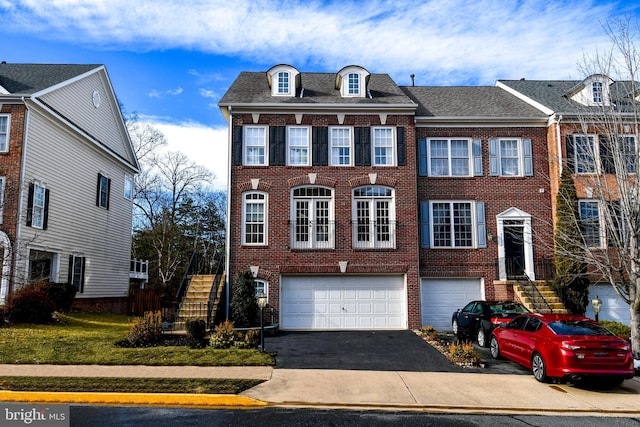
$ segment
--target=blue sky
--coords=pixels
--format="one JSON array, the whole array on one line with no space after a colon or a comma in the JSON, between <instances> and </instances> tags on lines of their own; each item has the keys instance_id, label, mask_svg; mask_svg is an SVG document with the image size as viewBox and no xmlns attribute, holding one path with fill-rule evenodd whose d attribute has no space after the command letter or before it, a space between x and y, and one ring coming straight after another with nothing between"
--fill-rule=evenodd
<instances>
[{"instance_id":1,"label":"blue sky","mask_svg":"<svg viewBox=\"0 0 640 427\"><path fill-rule=\"evenodd\" d=\"M640 7L633 1L586 0L582 1L498 0L387 0L327 0L323 1L243 0L0 0L0 60L15 63L97 63L106 65L117 95L128 111L137 113L166 134L170 149L182 151L195 161L213 171L219 188L225 188L227 152L226 124L216 104L240 71L264 71L279 63L291 64L302 71L335 72L346 65L357 64L374 73L389 73L399 85L410 85L410 74L415 74L416 85L493 85L497 79L580 79L578 64L585 54L611 45L602 25L611 17L625 15L638 16Z\"/></svg>"}]
</instances>

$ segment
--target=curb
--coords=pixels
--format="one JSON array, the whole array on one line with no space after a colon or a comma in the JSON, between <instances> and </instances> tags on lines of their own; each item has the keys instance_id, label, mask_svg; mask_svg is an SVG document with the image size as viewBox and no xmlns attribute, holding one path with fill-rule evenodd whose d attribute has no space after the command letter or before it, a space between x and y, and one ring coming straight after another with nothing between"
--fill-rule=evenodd
<instances>
[{"instance_id":1,"label":"curb","mask_svg":"<svg viewBox=\"0 0 640 427\"><path fill-rule=\"evenodd\" d=\"M256 408L268 406L267 402L247 397L230 394L181 394L159 393L148 394L140 393L96 393L74 392L34 392L12 391L0 391L0 401L9 402L26 402L36 404L85 404L108 405L132 405L165 406L196 407L200 408L217 407Z\"/></svg>"}]
</instances>

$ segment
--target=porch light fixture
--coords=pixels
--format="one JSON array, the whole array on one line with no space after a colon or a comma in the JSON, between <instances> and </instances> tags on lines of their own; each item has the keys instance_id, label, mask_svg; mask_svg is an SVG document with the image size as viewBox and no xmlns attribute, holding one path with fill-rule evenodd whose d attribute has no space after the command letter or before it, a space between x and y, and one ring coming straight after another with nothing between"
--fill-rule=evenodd
<instances>
[{"instance_id":1,"label":"porch light fixture","mask_svg":"<svg viewBox=\"0 0 640 427\"><path fill-rule=\"evenodd\" d=\"M259 350L264 353L264 332L263 311L267 304L267 296L261 291L257 297L257 301L260 312L260 328L261 332L260 337L260 345Z\"/></svg>"},{"instance_id":2,"label":"porch light fixture","mask_svg":"<svg viewBox=\"0 0 640 427\"><path fill-rule=\"evenodd\" d=\"M591 302L594 311L595 317L595 321L598 322L599 320L599 313L601 309L602 305L602 301L599 299L597 295L596 295L594 299Z\"/></svg>"},{"instance_id":3,"label":"porch light fixture","mask_svg":"<svg viewBox=\"0 0 640 427\"><path fill-rule=\"evenodd\" d=\"M494 237L492 232L491 231L487 231L487 240L491 242L492 240L493 242L493 237Z\"/></svg>"}]
</instances>

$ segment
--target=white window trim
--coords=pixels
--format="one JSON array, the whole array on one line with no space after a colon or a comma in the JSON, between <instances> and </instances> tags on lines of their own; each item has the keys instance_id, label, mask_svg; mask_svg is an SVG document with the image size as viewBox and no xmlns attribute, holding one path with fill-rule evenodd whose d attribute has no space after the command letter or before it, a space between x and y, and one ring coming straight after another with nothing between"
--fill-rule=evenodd
<instances>
[{"instance_id":1,"label":"white window trim","mask_svg":"<svg viewBox=\"0 0 640 427\"><path fill-rule=\"evenodd\" d=\"M128 200L132 200L133 198L133 178L130 174L125 174L124 177L124 183L123 194L124 198Z\"/></svg>"},{"instance_id":2,"label":"white window trim","mask_svg":"<svg viewBox=\"0 0 640 427\"><path fill-rule=\"evenodd\" d=\"M353 127L345 126L330 126L329 129L329 154L328 152L330 166L340 167L344 167L353 166L354 162L354 146ZM349 160L348 164L333 163L333 150L334 148L332 136L332 130L336 129L347 130L349 134Z\"/></svg>"},{"instance_id":3,"label":"white window trim","mask_svg":"<svg viewBox=\"0 0 640 427\"><path fill-rule=\"evenodd\" d=\"M242 227L241 231L242 245L249 246L264 246L268 245L268 193L260 191L247 191L242 194ZM248 203L255 204L259 203L264 205L263 218L263 222L264 226L263 231L263 242L259 243L247 242L246 223L246 208ZM261 201L257 200L247 201L245 197L252 194L257 194L265 196Z\"/></svg>"},{"instance_id":4,"label":"white window trim","mask_svg":"<svg viewBox=\"0 0 640 427\"><path fill-rule=\"evenodd\" d=\"M390 126L371 126L371 165L378 167L395 167L397 164L397 132L394 130L397 128ZM391 138L392 142L391 151L391 164L378 164L376 161L375 148L376 150L375 135L375 130L390 130Z\"/></svg>"},{"instance_id":5,"label":"white window trim","mask_svg":"<svg viewBox=\"0 0 640 427\"><path fill-rule=\"evenodd\" d=\"M243 128L243 160L242 164L246 166L264 166L268 165L269 154L268 139L268 127L261 125L244 125ZM259 147L256 145L248 145L247 133L249 129L259 129L263 131L264 140L264 161L261 163L249 163L248 156L248 148L253 147Z\"/></svg>"},{"instance_id":6,"label":"white window trim","mask_svg":"<svg viewBox=\"0 0 640 427\"><path fill-rule=\"evenodd\" d=\"M105 209L109 206L110 192L110 186L109 184L110 178L105 174L100 173L100 183L98 191L99 192L98 197L98 202L99 200L98 207ZM106 189L103 193L103 186L102 187L103 182L106 182ZM103 194L105 195L104 204L102 196Z\"/></svg>"},{"instance_id":7,"label":"white window trim","mask_svg":"<svg viewBox=\"0 0 640 427\"><path fill-rule=\"evenodd\" d=\"M497 156L499 172L499 177L523 177L525 165L524 164L524 151L523 142L522 138L512 137L497 137ZM501 142L507 140L516 140L518 153L517 152L518 164L518 173L515 175L507 175L503 173L502 162L502 157Z\"/></svg>"},{"instance_id":8,"label":"white window trim","mask_svg":"<svg viewBox=\"0 0 640 427\"><path fill-rule=\"evenodd\" d=\"M578 211L580 222L581 224L582 220L581 211L582 213L581 205L584 203L596 203L598 211L598 226L599 228L598 233L599 241L599 245L593 246L587 246L590 248L594 248L601 249L606 247L606 225L604 221L603 215L602 208L600 201L596 199L578 199Z\"/></svg>"},{"instance_id":9,"label":"white window trim","mask_svg":"<svg viewBox=\"0 0 640 427\"><path fill-rule=\"evenodd\" d=\"M6 177L4 176L0 176L0 224L3 224L3 219L4 207L5 199L6 181Z\"/></svg>"},{"instance_id":10,"label":"white window trim","mask_svg":"<svg viewBox=\"0 0 640 427\"><path fill-rule=\"evenodd\" d=\"M461 178L472 177L474 173L473 166L473 139L465 137L435 137L427 139L427 147L428 176L438 177ZM433 174L433 170L431 162L432 158L431 149L431 141L441 141L446 140L448 144L448 168L449 172L447 175ZM452 175L453 167L452 169L451 140L467 141L467 150L468 174L464 175Z\"/></svg>"},{"instance_id":11,"label":"white window trim","mask_svg":"<svg viewBox=\"0 0 640 427\"><path fill-rule=\"evenodd\" d=\"M6 140L6 146L4 150L0 150L0 152L4 153L9 152L10 140L10 135L11 115L9 114L0 114L0 117L6 117L7 119Z\"/></svg>"},{"instance_id":12,"label":"white window trim","mask_svg":"<svg viewBox=\"0 0 640 427\"><path fill-rule=\"evenodd\" d=\"M254 287L256 299L257 299L260 293L258 290L259 287L262 288L262 291L267 298L267 304L269 300L268 282L266 280L260 279L254 279L253 284L254 282Z\"/></svg>"},{"instance_id":13,"label":"white window trim","mask_svg":"<svg viewBox=\"0 0 640 427\"><path fill-rule=\"evenodd\" d=\"M429 223L430 243L431 241L430 249L440 250L441 249L474 249L478 248L477 230L476 203L474 200L429 200L429 217L430 219ZM449 204L450 208L450 215L453 215L453 203L463 203L470 204L471 212L471 224L472 228L471 230L472 246L457 246L453 245L455 238L453 220L451 223L450 237L452 245L448 246L436 246L435 242L434 227L434 211L433 213L434 204L441 204L444 203Z\"/></svg>"},{"instance_id":14,"label":"white window trim","mask_svg":"<svg viewBox=\"0 0 640 427\"><path fill-rule=\"evenodd\" d=\"M379 185L368 185L355 188L352 191L352 247L355 249L396 249L396 244L397 225L396 218L396 194L395 189ZM389 225L390 241L378 241L376 238L376 229L375 225L377 220L375 200L389 200ZM357 201L367 200L370 201L369 210L370 227L369 232L370 240L367 242L359 242L357 238L358 236L358 216ZM361 188L368 188L366 187L381 188L391 190L391 197L374 196L366 197L355 197L355 191Z\"/></svg>"},{"instance_id":15,"label":"white window trim","mask_svg":"<svg viewBox=\"0 0 640 427\"><path fill-rule=\"evenodd\" d=\"M308 185L292 188L291 193L290 213L291 223L290 231L291 237L291 248L296 249L335 249L335 225L334 208L335 190L329 187L316 186L319 188L323 188L331 191L331 197L321 196L311 196L307 197L299 196L293 196L296 189L315 187ZM329 241L319 241L315 240L316 234L312 229L315 224L316 218L316 209L315 202L320 200L329 201L328 210L328 225ZM296 201L309 201L309 223L309 241L305 242L296 241L296 224L297 218Z\"/></svg>"},{"instance_id":16,"label":"white window trim","mask_svg":"<svg viewBox=\"0 0 640 427\"><path fill-rule=\"evenodd\" d=\"M34 181L33 194L33 203L31 207L32 211L31 223L31 227L38 229L43 229L44 225L44 217L46 205L46 187L42 184ZM43 202L42 206L36 205L36 193L38 190L38 188L41 188L43 192ZM36 217L35 213L36 207L42 210L40 217L40 223L36 223Z\"/></svg>"},{"instance_id":17,"label":"white window trim","mask_svg":"<svg viewBox=\"0 0 640 427\"><path fill-rule=\"evenodd\" d=\"M573 152L574 172L581 175L590 175L602 173L601 172L599 152L599 139L597 134L572 134L573 142ZM591 138L593 142L593 153L594 171L590 172L578 172L578 146L576 138Z\"/></svg>"},{"instance_id":18,"label":"white window trim","mask_svg":"<svg viewBox=\"0 0 640 427\"><path fill-rule=\"evenodd\" d=\"M311 136L311 128L308 126L286 126L286 162L287 166L310 166L312 163ZM291 150L293 148L290 144L291 139L290 136L290 132L295 129L306 129L306 143L307 161L304 163L296 163L292 162Z\"/></svg>"},{"instance_id":19,"label":"white window trim","mask_svg":"<svg viewBox=\"0 0 640 427\"><path fill-rule=\"evenodd\" d=\"M275 80L275 94L278 96L291 96L292 78L292 73L284 70L280 70L274 74ZM287 80L286 87L286 91L280 91L280 75L286 75Z\"/></svg>"}]
</instances>

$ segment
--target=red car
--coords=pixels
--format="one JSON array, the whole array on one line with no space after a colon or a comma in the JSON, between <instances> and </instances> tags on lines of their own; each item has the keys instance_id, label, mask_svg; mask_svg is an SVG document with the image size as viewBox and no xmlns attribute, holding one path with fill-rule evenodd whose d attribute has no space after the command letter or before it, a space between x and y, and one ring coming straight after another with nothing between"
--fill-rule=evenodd
<instances>
[{"instance_id":1,"label":"red car","mask_svg":"<svg viewBox=\"0 0 640 427\"><path fill-rule=\"evenodd\" d=\"M576 381L589 377L598 377L613 385L619 385L623 380L634 377L633 357L630 343L616 336L598 323L586 317L566 314L546 314L528 313L516 317L509 323L494 329L490 340L491 356L496 359L504 357L532 370L534 377L542 383L553 379L568 379Z\"/></svg>"}]
</instances>

